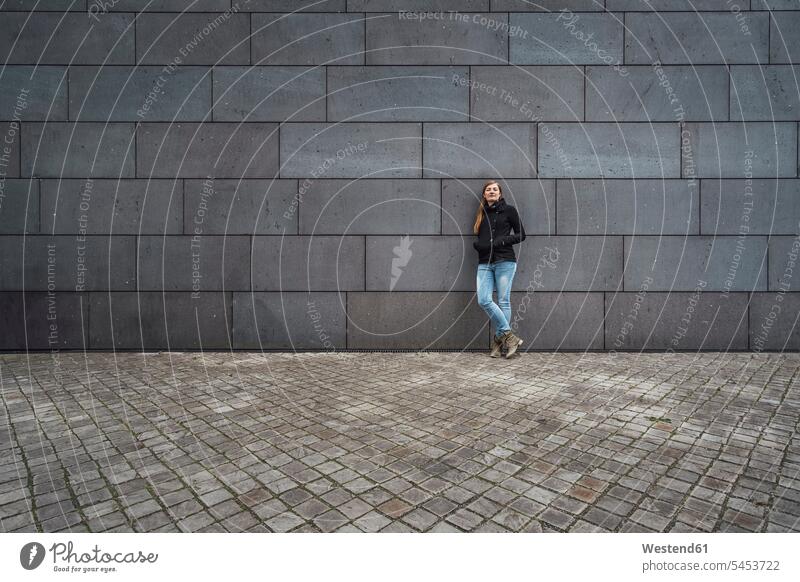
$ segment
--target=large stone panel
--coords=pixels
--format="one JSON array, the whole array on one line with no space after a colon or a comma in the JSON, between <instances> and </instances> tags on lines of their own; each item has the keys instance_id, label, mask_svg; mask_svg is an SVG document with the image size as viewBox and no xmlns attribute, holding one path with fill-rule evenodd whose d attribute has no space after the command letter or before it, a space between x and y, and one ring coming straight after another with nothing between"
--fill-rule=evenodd
<instances>
[{"instance_id":1,"label":"large stone panel","mask_svg":"<svg viewBox=\"0 0 800 582\"><path fill-rule=\"evenodd\" d=\"M40 185L38 180L0 179L0 234L38 233L40 228L39 215L39 195Z\"/></svg>"},{"instance_id":2,"label":"large stone panel","mask_svg":"<svg viewBox=\"0 0 800 582\"><path fill-rule=\"evenodd\" d=\"M663 234L686 235L699 234L699 217L700 189L697 181L641 179L635 180L564 180L558 180L558 235L574 234L587 235Z\"/></svg>"},{"instance_id":3,"label":"large stone panel","mask_svg":"<svg viewBox=\"0 0 800 582\"><path fill-rule=\"evenodd\" d=\"M421 125L410 123L358 123L344 124L290 123L281 125L281 177L342 178L367 178L371 177L390 178L420 178L422 160Z\"/></svg>"},{"instance_id":4,"label":"large stone panel","mask_svg":"<svg viewBox=\"0 0 800 582\"><path fill-rule=\"evenodd\" d=\"M216 236L203 234L191 236L139 236L138 257L139 289L143 291L190 291L196 293L211 291L242 291L250 289L250 238L245 236Z\"/></svg>"},{"instance_id":5,"label":"large stone panel","mask_svg":"<svg viewBox=\"0 0 800 582\"><path fill-rule=\"evenodd\" d=\"M756 351L797 351L800 347L800 323L798 319L800 315L800 294L773 293L753 293L749 308L749 331L750 349Z\"/></svg>"},{"instance_id":6,"label":"large stone panel","mask_svg":"<svg viewBox=\"0 0 800 582\"><path fill-rule=\"evenodd\" d=\"M524 353L529 350L598 350L603 348L603 334L604 316L603 293L569 293L533 292L513 292L511 297L512 307L512 318L510 323L515 333L525 341L519 350Z\"/></svg>"},{"instance_id":7,"label":"large stone panel","mask_svg":"<svg viewBox=\"0 0 800 582\"><path fill-rule=\"evenodd\" d=\"M433 14L435 18L418 19L404 12L368 14L366 25L366 65L450 65L503 64L507 62L508 40L508 15L501 13L438 12Z\"/></svg>"},{"instance_id":8,"label":"large stone panel","mask_svg":"<svg viewBox=\"0 0 800 582\"><path fill-rule=\"evenodd\" d=\"M795 234L800 232L800 179L707 179L701 181L702 201L701 214L702 218L701 233L709 235L737 235L741 233L756 235L782 235Z\"/></svg>"},{"instance_id":9,"label":"large stone panel","mask_svg":"<svg viewBox=\"0 0 800 582\"><path fill-rule=\"evenodd\" d=\"M557 123L553 124L539 124L539 171L541 177L572 178L679 178L680 166L679 128L677 123L628 123L624 124L608 123Z\"/></svg>"},{"instance_id":10,"label":"large stone panel","mask_svg":"<svg viewBox=\"0 0 800 582\"><path fill-rule=\"evenodd\" d=\"M214 72L214 121L325 121L325 110L326 106L325 71L323 67L215 67Z\"/></svg>"},{"instance_id":11,"label":"large stone panel","mask_svg":"<svg viewBox=\"0 0 800 582\"><path fill-rule=\"evenodd\" d=\"M682 132L682 171L684 177L761 178L796 177L798 164L797 135L797 124L785 122L752 122L730 123L686 123Z\"/></svg>"},{"instance_id":12,"label":"large stone panel","mask_svg":"<svg viewBox=\"0 0 800 582\"><path fill-rule=\"evenodd\" d=\"M744 29L738 15L728 10L717 12L697 12L693 11L660 14L651 12L632 12L626 15L625 62L633 64L649 64L657 60L664 64L692 64L763 63L767 62L769 50L769 24L767 12L751 12L746 14Z\"/></svg>"},{"instance_id":13,"label":"large stone panel","mask_svg":"<svg viewBox=\"0 0 800 582\"><path fill-rule=\"evenodd\" d=\"M510 15L510 26L519 28L517 34L510 34L510 62L517 65L582 65L595 64L615 65L623 63L623 15L607 13L601 14L586 13L574 14L568 11L560 11L556 13L522 13Z\"/></svg>"},{"instance_id":14,"label":"large stone panel","mask_svg":"<svg viewBox=\"0 0 800 582\"><path fill-rule=\"evenodd\" d=\"M0 73L0 119L29 121L46 120L55 121L66 120L68 112L67 103L67 67L6 65Z\"/></svg>"},{"instance_id":15,"label":"large stone panel","mask_svg":"<svg viewBox=\"0 0 800 582\"><path fill-rule=\"evenodd\" d=\"M22 175L26 177L65 178L130 178L134 176L134 127L133 123L82 123L51 122L47 123L24 123L22 127L23 133L23 143L21 161Z\"/></svg>"},{"instance_id":16,"label":"large stone panel","mask_svg":"<svg viewBox=\"0 0 800 582\"><path fill-rule=\"evenodd\" d=\"M45 235L12 236L0 236L0 289L14 291L83 291L108 289L119 290L136 289L135 245L135 236L51 236Z\"/></svg>"},{"instance_id":17,"label":"large stone panel","mask_svg":"<svg viewBox=\"0 0 800 582\"><path fill-rule=\"evenodd\" d=\"M418 292L400 292L396 293L378 292L349 292L347 296L348 325L347 330L347 344L349 348L372 348L378 345L387 349L488 349L490 338L488 317L478 305L474 293Z\"/></svg>"},{"instance_id":18,"label":"large stone panel","mask_svg":"<svg viewBox=\"0 0 800 582\"><path fill-rule=\"evenodd\" d=\"M201 121L211 116L211 73L208 67L182 67L169 72L158 66L130 67L87 67L71 67L69 82L69 100L70 118L79 121Z\"/></svg>"},{"instance_id":19,"label":"large stone panel","mask_svg":"<svg viewBox=\"0 0 800 582\"><path fill-rule=\"evenodd\" d=\"M0 20L0 61L9 64L43 65L54 64L134 64L134 14L106 14L97 20L86 14L75 13L65 14L57 12L37 12L32 14L19 12L6 14Z\"/></svg>"},{"instance_id":20,"label":"large stone panel","mask_svg":"<svg viewBox=\"0 0 800 582\"><path fill-rule=\"evenodd\" d=\"M145 123L140 125L137 134L137 176L151 178L173 178L177 177L196 178L277 178L278 166L278 124L260 123L241 124L220 122L203 124L189 123L168 124L164 123Z\"/></svg>"},{"instance_id":21,"label":"large stone panel","mask_svg":"<svg viewBox=\"0 0 800 582\"><path fill-rule=\"evenodd\" d=\"M0 335L0 349L24 351L35 350L54 350L69 349L82 350L87 347L89 316L89 305L88 294L58 291L53 293L39 292L32 293L10 292L0 292L0 329L4 330ZM53 362L54 366L59 362L55 353Z\"/></svg>"},{"instance_id":22,"label":"large stone panel","mask_svg":"<svg viewBox=\"0 0 800 582\"><path fill-rule=\"evenodd\" d=\"M231 292L205 292L195 296L187 292L139 292L135 293L90 293L90 345L91 349L114 350L230 350L229 331L231 327Z\"/></svg>"},{"instance_id":23,"label":"large stone panel","mask_svg":"<svg viewBox=\"0 0 800 582\"><path fill-rule=\"evenodd\" d=\"M226 64L230 65L250 63L250 15L228 12L197 14L140 14L137 20L136 37L137 63L142 64L217 65Z\"/></svg>"},{"instance_id":24,"label":"large stone panel","mask_svg":"<svg viewBox=\"0 0 800 582\"><path fill-rule=\"evenodd\" d=\"M291 14L252 14L252 65L321 65L326 64L349 65L364 65L364 47L365 43L364 14L317 14L293 13Z\"/></svg>"},{"instance_id":25,"label":"large stone panel","mask_svg":"<svg viewBox=\"0 0 800 582\"><path fill-rule=\"evenodd\" d=\"M664 66L659 69L649 66L626 66L624 75L612 68L603 66L586 66L586 121L624 122L629 121L726 121L728 117L728 92L729 78L726 67L719 65Z\"/></svg>"},{"instance_id":26,"label":"large stone panel","mask_svg":"<svg viewBox=\"0 0 800 582\"><path fill-rule=\"evenodd\" d=\"M426 123L423 129L424 170L423 175L427 177L448 178L459 177L470 178L493 177L497 179L526 178L536 177L536 125L532 123L459 124L455 123Z\"/></svg>"},{"instance_id":27,"label":"large stone panel","mask_svg":"<svg viewBox=\"0 0 800 582\"><path fill-rule=\"evenodd\" d=\"M800 88L798 88L798 77L800 77L800 66L782 65L737 65L731 67L730 119L736 121L744 120L769 121L800 120Z\"/></svg>"},{"instance_id":28,"label":"large stone panel","mask_svg":"<svg viewBox=\"0 0 800 582\"><path fill-rule=\"evenodd\" d=\"M366 235L439 234L441 229L440 184L438 180L383 179L363 180L300 180L300 230L302 234Z\"/></svg>"},{"instance_id":29,"label":"large stone panel","mask_svg":"<svg viewBox=\"0 0 800 582\"><path fill-rule=\"evenodd\" d=\"M532 236L514 247L517 257L517 270L513 283L513 290L526 291L613 291L621 288L623 260L623 237L565 236Z\"/></svg>"},{"instance_id":30,"label":"large stone panel","mask_svg":"<svg viewBox=\"0 0 800 582\"><path fill-rule=\"evenodd\" d=\"M333 121L464 121L468 119L469 101L469 71L467 67L414 67L410 66L394 67L371 66L367 67L327 67L328 107L328 120Z\"/></svg>"},{"instance_id":31,"label":"large stone panel","mask_svg":"<svg viewBox=\"0 0 800 582\"><path fill-rule=\"evenodd\" d=\"M625 291L638 291L645 283L650 291L692 291L698 287L705 291L763 291L767 289L767 238L762 236L735 237L731 236L710 237L706 236L636 236L626 237L625 262Z\"/></svg>"},{"instance_id":32,"label":"large stone panel","mask_svg":"<svg viewBox=\"0 0 800 582\"><path fill-rule=\"evenodd\" d=\"M185 180L184 227L184 234L194 234L198 228L202 234L253 235L251 234L297 234L297 215L295 201L297 194L297 180Z\"/></svg>"},{"instance_id":33,"label":"large stone panel","mask_svg":"<svg viewBox=\"0 0 800 582\"><path fill-rule=\"evenodd\" d=\"M478 254L473 247L471 238L456 236L437 237L425 236L368 236L366 242L366 287L368 291L469 291L475 289Z\"/></svg>"},{"instance_id":34,"label":"large stone panel","mask_svg":"<svg viewBox=\"0 0 800 582\"><path fill-rule=\"evenodd\" d=\"M89 234L180 234L182 228L183 185L180 181L166 180L41 180L41 216L42 232L58 234L79 234L82 230Z\"/></svg>"},{"instance_id":35,"label":"large stone panel","mask_svg":"<svg viewBox=\"0 0 800 582\"><path fill-rule=\"evenodd\" d=\"M748 293L735 293L727 294L708 292L667 293L645 292L606 294L605 350L668 350L673 351L692 350L745 350L748 346L747 315Z\"/></svg>"},{"instance_id":36,"label":"large stone panel","mask_svg":"<svg viewBox=\"0 0 800 582\"><path fill-rule=\"evenodd\" d=\"M345 295L334 292L259 292L255 293L235 293L233 307L233 342L236 349L276 349L288 351L309 349L331 351L346 348L347 317L345 311Z\"/></svg>"},{"instance_id":37,"label":"large stone panel","mask_svg":"<svg viewBox=\"0 0 800 582\"><path fill-rule=\"evenodd\" d=\"M255 236L253 240L252 265L253 291L344 291L364 289L365 267L364 237L339 236Z\"/></svg>"},{"instance_id":38,"label":"large stone panel","mask_svg":"<svg viewBox=\"0 0 800 582\"><path fill-rule=\"evenodd\" d=\"M580 70L573 67L543 66L537 67L497 66L471 66L470 88L470 113L476 121L574 121L584 119L584 75Z\"/></svg>"}]
</instances>

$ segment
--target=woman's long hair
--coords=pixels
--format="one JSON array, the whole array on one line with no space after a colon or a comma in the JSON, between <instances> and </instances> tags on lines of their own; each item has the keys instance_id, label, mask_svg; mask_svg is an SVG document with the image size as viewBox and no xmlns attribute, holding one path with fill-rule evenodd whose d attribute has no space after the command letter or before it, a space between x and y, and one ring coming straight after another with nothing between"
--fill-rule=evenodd
<instances>
[{"instance_id":1,"label":"woman's long hair","mask_svg":"<svg viewBox=\"0 0 800 582\"><path fill-rule=\"evenodd\" d=\"M484 194L486 189L489 185L496 184L500 192L500 196L502 197L502 187L500 183L494 180L490 180L484 184L481 193L481 199L476 215L473 227L473 232L476 236L479 232L480 226L483 219L486 202Z\"/></svg>"}]
</instances>

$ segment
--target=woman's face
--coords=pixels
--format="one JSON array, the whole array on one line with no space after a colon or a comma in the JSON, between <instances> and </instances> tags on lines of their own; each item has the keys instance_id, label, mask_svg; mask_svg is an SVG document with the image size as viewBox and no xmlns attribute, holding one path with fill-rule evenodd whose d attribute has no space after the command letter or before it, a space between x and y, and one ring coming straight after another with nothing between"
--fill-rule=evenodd
<instances>
[{"instance_id":1,"label":"woman's face","mask_svg":"<svg viewBox=\"0 0 800 582\"><path fill-rule=\"evenodd\" d=\"M487 185L484 191L484 196L488 204L492 205L493 204L498 201L501 195L499 185L495 183Z\"/></svg>"}]
</instances>

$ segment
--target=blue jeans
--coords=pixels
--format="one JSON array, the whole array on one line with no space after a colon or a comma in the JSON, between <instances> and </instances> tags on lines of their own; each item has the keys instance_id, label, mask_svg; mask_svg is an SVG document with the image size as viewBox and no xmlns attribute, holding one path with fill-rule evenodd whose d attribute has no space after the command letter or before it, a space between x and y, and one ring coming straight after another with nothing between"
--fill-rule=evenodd
<instances>
[{"instance_id":1,"label":"blue jeans","mask_svg":"<svg viewBox=\"0 0 800 582\"><path fill-rule=\"evenodd\" d=\"M489 316L495 331L495 338L500 336L511 329L510 325L511 315L510 296L513 278L515 274L517 265L516 261L501 261L495 263L479 264L477 272L477 297L479 305ZM496 289L499 305L493 302L492 295Z\"/></svg>"}]
</instances>

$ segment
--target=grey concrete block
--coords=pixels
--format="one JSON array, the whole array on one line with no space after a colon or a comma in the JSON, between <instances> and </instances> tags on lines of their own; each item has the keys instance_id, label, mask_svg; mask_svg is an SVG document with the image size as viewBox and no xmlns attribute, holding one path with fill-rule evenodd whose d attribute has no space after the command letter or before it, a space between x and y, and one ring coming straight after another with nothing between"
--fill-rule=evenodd
<instances>
[{"instance_id":1,"label":"grey concrete block","mask_svg":"<svg viewBox=\"0 0 800 582\"><path fill-rule=\"evenodd\" d=\"M574 14L567 11L556 13L519 13L510 15L510 25L519 27L520 33L510 35L510 63L522 65L544 65L561 64L565 65L598 64L615 65L623 62L623 15L607 13L600 14L586 13Z\"/></svg>"},{"instance_id":2,"label":"grey concrete block","mask_svg":"<svg viewBox=\"0 0 800 582\"><path fill-rule=\"evenodd\" d=\"M63 67L10 65L5 67L0 74L0 118L27 121L48 119L52 121L67 120L67 68Z\"/></svg>"},{"instance_id":3,"label":"grey concrete block","mask_svg":"<svg viewBox=\"0 0 800 582\"><path fill-rule=\"evenodd\" d=\"M256 14L252 14L252 65L317 65L324 64L357 65L364 64L364 48L365 44L364 17L360 14Z\"/></svg>"},{"instance_id":4,"label":"grey concrete block","mask_svg":"<svg viewBox=\"0 0 800 582\"><path fill-rule=\"evenodd\" d=\"M658 70L650 66L626 66L624 77L620 72L608 67L586 67L586 121L679 121L683 120L702 121L713 120L724 121L728 119L728 72L724 66L710 65L693 66L665 66Z\"/></svg>"},{"instance_id":5,"label":"grey concrete block","mask_svg":"<svg viewBox=\"0 0 800 582\"><path fill-rule=\"evenodd\" d=\"M183 123L173 124L145 123L140 125L137 134L137 173L138 177L193 178L275 178L278 171L278 133L276 124L262 123L239 124L235 123Z\"/></svg>"},{"instance_id":6,"label":"grey concrete block","mask_svg":"<svg viewBox=\"0 0 800 582\"><path fill-rule=\"evenodd\" d=\"M767 279L767 238L760 236L749 236L740 241L738 236L698 236L682 237L637 236L625 238L625 291L637 291L646 283L650 291L692 291L698 286L704 291L766 291Z\"/></svg>"},{"instance_id":7,"label":"grey concrete block","mask_svg":"<svg viewBox=\"0 0 800 582\"><path fill-rule=\"evenodd\" d=\"M326 88L325 71L323 67L308 68L302 67L215 67L214 72L214 120L221 121L325 121L325 105Z\"/></svg>"},{"instance_id":8,"label":"grey concrete block","mask_svg":"<svg viewBox=\"0 0 800 582\"><path fill-rule=\"evenodd\" d=\"M647 12L655 11L659 12L666 11L725 10L731 10L732 4L727 0L606 0L606 10L613 10ZM747 11L745 6L742 11Z\"/></svg>"},{"instance_id":9,"label":"grey concrete block","mask_svg":"<svg viewBox=\"0 0 800 582\"><path fill-rule=\"evenodd\" d=\"M134 60L134 14L106 14L97 22L86 14L74 13L44 12L31 14L19 12L6 14L0 21L0 60L8 64L35 64L39 65L56 64L132 64Z\"/></svg>"},{"instance_id":10,"label":"grey concrete block","mask_svg":"<svg viewBox=\"0 0 800 582\"><path fill-rule=\"evenodd\" d=\"M23 143L21 164L23 176L78 178L126 178L134 176L134 123L91 123L50 122L46 123L23 123Z\"/></svg>"},{"instance_id":11,"label":"grey concrete block","mask_svg":"<svg viewBox=\"0 0 800 582\"><path fill-rule=\"evenodd\" d=\"M751 10L800 10L800 7L795 0L751 0Z\"/></svg>"},{"instance_id":12,"label":"grey concrete block","mask_svg":"<svg viewBox=\"0 0 800 582\"><path fill-rule=\"evenodd\" d=\"M800 91L797 85L797 79L800 74L800 66L782 65L741 65L731 67L730 113L732 121L751 120L763 121L796 120L800 119Z\"/></svg>"},{"instance_id":13,"label":"grey concrete block","mask_svg":"<svg viewBox=\"0 0 800 582\"><path fill-rule=\"evenodd\" d=\"M221 180L215 181L185 180L184 222L184 234L194 234L199 229L200 234L225 234L230 235L243 234L297 234L297 214L296 210L297 180L279 180L273 181L263 180Z\"/></svg>"},{"instance_id":14,"label":"grey concrete block","mask_svg":"<svg viewBox=\"0 0 800 582\"><path fill-rule=\"evenodd\" d=\"M680 176L679 143L679 125L671 123L627 123L623 124L609 123L560 123L556 124L539 124L539 172L542 177L607 178L672 178Z\"/></svg>"},{"instance_id":15,"label":"grey concrete block","mask_svg":"<svg viewBox=\"0 0 800 582\"><path fill-rule=\"evenodd\" d=\"M90 293L90 345L91 349L116 350L150 350L159 349L182 350L198 350L231 349L228 333L231 323L231 293L213 292L200 293L194 297L192 293L172 292L168 293L154 292L122 293Z\"/></svg>"},{"instance_id":16,"label":"grey concrete block","mask_svg":"<svg viewBox=\"0 0 800 582\"><path fill-rule=\"evenodd\" d=\"M436 13L437 18L415 19L402 12L369 14L366 23L366 65L447 65L504 64L507 60L508 38L508 14L442 12Z\"/></svg>"},{"instance_id":17,"label":"grey concrete block","mask_svg":"<svg viewBox=\"0 0 800 582\"><path fill-rule=\"evenodd\" d=\"M471 68L470 112L474 119L485 121L574 121L583 119L584 109L584 77L581 71L572 67L532 67L478 66Z\"/></svg>"},{"instance_id":18,"label":"grey concrete block","mask_svg":"<svg viewBox=\"0 0 800 582\"><path fill-rule=\"evenodd\" d=\"M800 233L800 180L786 179L756 179L752 180L705 180L701 181L702 203L701 214L702 218L701 233L711 235L737 235L741 232L748 234L757 234L786 235Z\"/></svg>"},{"instance_id":19,"label":"grey concrete block","mask_svg":"<svg viewBox=\"0 0 800 582\"><path fill-rule=\"evenodd\" d=\"M250 238L245 236L217 236L200 234L191 236L139 236L138 257L139 289L143 291L190 291L195 293L207 291L238 291L250 289Z\"/></svg>"},{"instance_id":20,"label":"grey concrete block","mask_svg":"<svg viewBox=\"0 0 800 582\"><path fill-rule=\"evenodd\" d=\"M516 207L521 221L527 235L542 234L546 235L555 234L556 214L555 180L502 180L501 187L504 199L510 204ZM450 179L442 181L442 234L456 234L473 235L473 226L485 180L470 180Z\"/></svg>"},{"instance_id":21,"label":"grey concrete block","mask_svg":"<svg viewBox=\"0 0 800 582\"><path fill-rule=\"evenodd\" d=\"M557 185L558 195L558 234L609 235L623 235L628 234L651 235L662 234L687 235L699 233L699 212L700 196L698 183L685 180L671 180L641 179L635 180L559 180Z\"/></svg>"},{"instance_id":22,"label":"grey concrete block","mask_svg":"<svg viewBox=\"0 0 800 582\"><path fill-rule=\"evenodd\" d=\"M69 78L69 101L70 119L84 121L198 121L211 116L211 78L210 69L206 67L182 67L170 72L165 68L156 66L134 67L106 67L71 67Z\"/></svg>"},{"instance_id":23,"label":"grey concrete block","mask_svg":"<svg viewBox=\"0 0 800 582\"><path fill-rule=\"evenodd\" d=\"M593 0L491 0L491 11L498 11L521 12L558 11L564 9L575 11L603 11L603 5Z\"/></svg>"},{"instance_id":24,"label":"grey concrete block","mask_svg":"<svg viewBox=\"0 0 800 582\"><path fill-rule=\"evenodd\" d=\"M411 66L393 67L370 66L366 67L327 67L328 107L328 120L333 121L464 121L468 119L469 101L469 72L467 67L415 67Z\"/></svg>"},{"instance_id":25,"label":"grey concrete block","mask_svg":"<svg viewBox=\"0 0 800 582\"><path fill-rule=\"evenodd\" d=\"M87 0L8 0L0 7L0 11L39 11L58 11L62 12L69 11L85 11Z\"/></svg>"},{"instance_id":26,"label":"grey concrete block","mask_svg":"<svg viewBox=\"0 0 800 582\"><path fill-rule=\"evenodd\" d=\"M770 19L770 32L769 63L796 63L800 62L800 41L796 32L800 26L800 12L782 12L779 14L773 15Z\"/></svg>"},{"instance_id":27,"label":"grey concrete block","mask_svg":"<svg viewBox=\"0 0 800 582\"><path fill-rule=\"evenodd\" d=\"M28 291L83 291L107 289L125 290L135 288L136 280L135 257L135 238L123 236L9 236L0 236L0 270L3 274L0 284L1 290Z\"/></svg>"},{"instance_id":28,"label":"grey concrete block","mask_svg":"<svg viewBox=\"0 0 800 582\"><path fill-rule=\"evenodd\" d=\"M260 292L256 293L233 293L233 342L236 349L279 349L289 351L311 349L331 351L345 348L347 319L344 308L345 296L334 292L301 292L271 293Z\"/></svg>"},{"instance_id":29,"label":"grey concrete block","mask_svg":"<svg viewBox=\"0 0 800 582\"><path fill-rule=\"evenodd\" d=\"M128 235L151 234L181 234L182 228L183 185L179 181L163 180L66 180L43 180L41 186L41 224L43 233L64 234L124 234Z\"/></svg>"},{"instance_id":30,"label":"grey concrete block","mask_svg":"<svg viewBox=\"0 0 800 582\"><path fill-rule=\"evenodd\" d=\"M756 351L795 351L800 349L800 324L797 319L800 315L800 295L796 294L777 293L752 293L749 309L749 349Z\"/></svg>"},{"instance_id":31,"label":"grey concrete block","mask_svg":"<svg viewBox=\"0 0 800 582\"><path fill-rule=\"evenodd\" d=\"M797 124L786 122L751 122L731 123L686 123L682 132L682 169L684 177L760 178L797 177L798 156L797 143Z\"/></svg>"},{"instance_id":32,"label":"grey concrete block","mask_svg":"<svg viewBox=\"0 0 800 582\"><path fill-rule=\"evenodd\" d=\"M358 349L380 346L386 349L488 349L490 337L488 317L478 305L474 293L418 292L401 292L395 293L377 292L355 293L347 293L348 333L348 347Z\"/></svg>"},{"instance_id":33,"label":"grey concrete block","mask_svg":"<svg viewBox=\"0 0 800 582\"><path fill-rule=\"evenodd\" d=\"M40 225L39 220L39 193L40 185L38 180L29 180L7 179L0 178L0 234L38 233Z\"/></svg>"},{"instance_id":34,"label":"grey concrete block","mask_svg":"<svg viewBox=\"0 0 800 582\"><path fill-rule=\"evenodd\" d=\"M472 239L459 236L368 236L366 243L366 290L371 291L470 291L476 288L477 253L472 246Z\"/></svg>"},{"instance_id":35,"label":"grey concrete block","mask_svg":"<svg viewBox=\"0 0 800 582\"><path fill-rule=\"evenodd\" d=\"M797 259L800 252L800 237L778 236L772 236L769 240L769 291L800 291L800 279L797 275Z\"/></svg>"},{"instance_id":36,"label":"grey concrete block","mask_svg":"<svg viewBox=\"0 0 800 582\"><path fill-rule=\"evenodd\" d=\"M533 236L514 247L517 257L517 271L511 288L516 291L613 291L621 288L623 261L623 237L557 236L549 237Z\"/></svg>"},{"instance_id":37,"label":"grey concrete block","mask_svg":"<svg viewBox=\"0 0 800 582\"><path fill-rule=\"evenodd\" d=\"M223 64L250 64L250 15L228 12L203 14L141 14L137 20L136 35L137 63L142 64L218 65Z\"/></svg>"},{"instance_id":38,"label":"grey concrete block","mask_svg":"<svg viewBox=\"0 0 800 582\"><path fill-rule=\"evenodd\" d=\"M75 349L82 350L88 346L89 307L87 293L60 292L42 293L0 292L0 328L4 329L0 337L0 350L42 350Z\"/></svg>"},{"instance_id":39,"label":"grey concrete block","mask_svg":"<svg viewBox=\"0 0 800 582\"><path fill-rule=\"evenodd\" d=\"M482 177L513 178L530 178L536 176L536 125L532 123L504 123L484 124L428 123L423 128L424 169L423 175L427 177L449 178L453 177L476 178Z\"/></svg>"},{"instance_id":40,"label":"grey concrete block","mask_svg":"<svg viewBox=\"0 0 800 582\"><path fill-rule=\"evenodd\" d=\"M439 180L409 180L376 179L372 180L300 180L300 233L317 235L332 234L362 235L382 234L391 235L412 234L416 235L439 234L441 230L440 185Z\"/></svg>"},{"instance_id":41,"label":"grey concrete block","mask_svg":"<svg viewBox=\"0 0 800 582\"><path fill-rule=\"evenodd\" d=\"M383 178L420 177L422 157L421 124L403 123L360 123L332 125L307 123L299 124L288 123L281 126L281 177L346 178L379 177Z\"/></svg>"},{"instance_id":42,"label":"grey concrete block","mask_svg":"<svg viewBox=\"0 0 800 582\"><path fill-rule=\"evenodd\" d=\"M21 141L20 130L20 123L15 121L4 122L0 121L0 175L7 178L20 177L20 145Z\"/></svg>"},{"instance_id":43,"label":"grey concrete block","mask_svg":"<svg viewBox=\"0 0 800 582\"><path fill-rule=\"evenodd\" d=\"M353 12L362 11L367 12L390 11L419 11L423 12L436 11L460 11L464 12L489 11L490 0L347 0L347 10Z\"/></svg>"},{"instance_id":44,"label":"grey concrete block","mask_svg":"<svg viewBox=\"0 0 800 582\"><path fill-rule=\"evenodd\" d=\"M629 13L626 17L625 52L625 62L633 64L649 64L657 60L664 64L767 63L769 48L769 31L768 12L748 12L742 22L736 14L727 10L723 12L681 12L663 14L648 12ZM745 33L742 24L747 27Z\"/></svg>"},{"instance_id":45,"label":"grey concrete block","mask_svg":"<svg viewBox=\"0 0 800 582\"><path fill-rule=\"evenodd\" d=\"M523 353L529 350L596 350L603 349L603 324L604 316L603 293L559 293L530 291L523 293L513 292L511 297L512 309L511 325L513 332L525 340L519 351Z\"/></svg>"},{"instance_id":46,"label":"grey concrete block","mask_svg":"<svg viewBox=\"0 0 800 582\"><path fill-rule=\"evenodd\" d=\"M744 293L723 294L710 292L660 293L645 290L634 293L606 294L605 349L610 350L738 350L747 349L747 315L748 295Z\"/></svg>"},{"instance_id":47,"label":"grey concrete block","mask_svg":"<svg viewBox=\"0 0 800 582\"><path fill-rule=\"evenodd\" d=\"M364 289L365 255L363 237L313 236L255 236L253 240L252 265L252 273L253 291L344 291Z\"/></svg>"},{"instance_id":48,"label":"grey concrete block","mask_svg":"<svg viewBox=\"0 0 800 582\"><path fill-rule=\"evenodd\" d=\"M299 3L295 0L251 0L241 7L242 11L263 12L286 12L299 11L322 12L344 12L346 9L346 0L316 0L312 2L301 2Z\"/></svg>"},{"instance_id":49,"label":"grey concrete block","mask_svg":"<svg viewBox=\"0 0 800 582\"><path fill-rule=\"evenodd\" d=\"M140 0L116 0L112 3L99 0L88 0L90 13L98 9L101 13L106 6L108 11L141 12L179 12L183 11L192 12L223 12L231 8L232 3L237 6L242 3L242 0L199 0L187 2L183 0L152 0L143 5ZM97 8L93 9L94 4Z\"/></svg>"}]
</instances>

